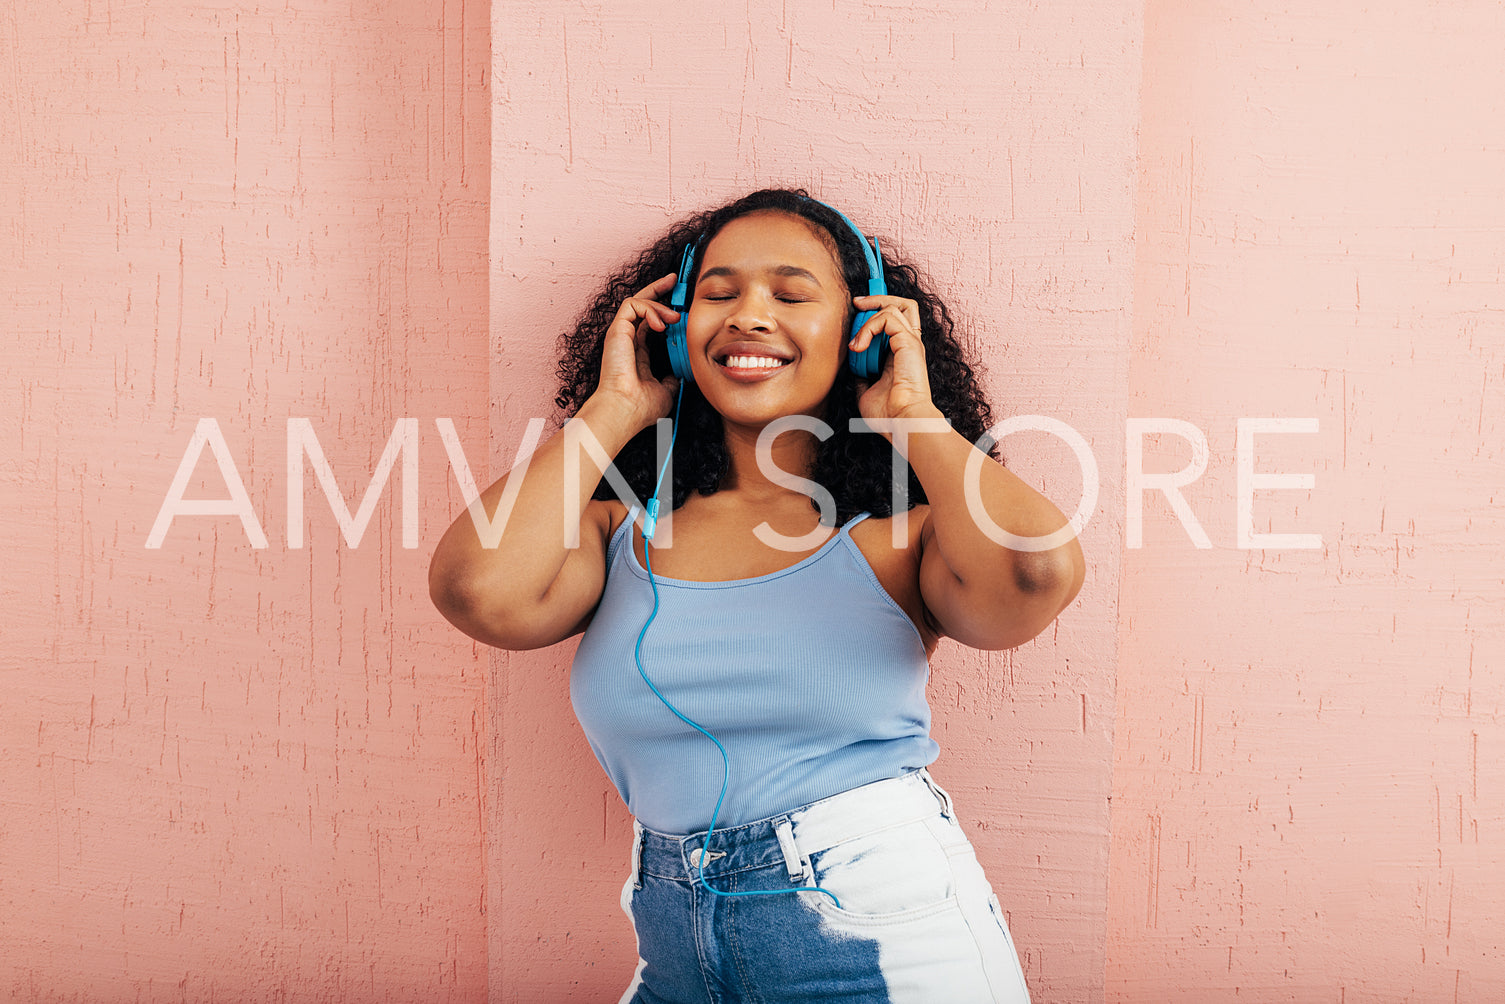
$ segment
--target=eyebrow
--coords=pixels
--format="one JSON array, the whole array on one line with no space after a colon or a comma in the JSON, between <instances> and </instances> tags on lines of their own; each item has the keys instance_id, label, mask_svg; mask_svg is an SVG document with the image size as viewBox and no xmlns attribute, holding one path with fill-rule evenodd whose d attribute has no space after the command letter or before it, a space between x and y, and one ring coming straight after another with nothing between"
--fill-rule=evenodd
<instances>
[{"instance_id":1,"label":"eyebrow","mask_svg":"<svg viewBox=\"0 0 1505 1004\"><path fill-rule=\"evenodd\" d=\"M775 267L769 270L775 275L782 277L807 279L820 286L820 282L814 273L801 267L786 264ZM709 278L724 276L733 277L738 274L735 269L725 266L716 266L700 272L698 281L703 281Z\"/></svg>"}]
</instances>

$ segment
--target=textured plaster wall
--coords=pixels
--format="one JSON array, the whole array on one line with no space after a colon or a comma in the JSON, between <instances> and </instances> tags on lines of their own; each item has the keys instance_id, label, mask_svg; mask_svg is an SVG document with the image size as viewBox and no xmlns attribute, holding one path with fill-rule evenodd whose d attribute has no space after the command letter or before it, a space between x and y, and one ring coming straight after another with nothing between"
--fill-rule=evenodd
<instances>
[{"instance_id":1,"label":"textured plaster wall","mask_svg":"<svg viewBox=\"0 0 1505 1004\"><path fill-rule=\"evenodd\" d=\"M356 8L294 3L9 3L0 8L0 290L4 345L0 459L3 620L0 654L0 1001L478 1001L485 992L482 656L436 617L426 596L426 548L404 549L393 479L357 547L345 541L309 465L304 547L288 546L287 419L308 418L352 512L399 417L422 418L421 539L436 540L455 498L432 419L451 415L477 458L484 456L488 21L483 4L438 0ZM215 417L269 545L259 550L230 515L180 518L155 551L144 544L199 418ZM206 452L188 495L226 498L226 484Z\"/></svg>"},{"instance_id":2,"label":"textured plaster wall","mask_svg":"<svg viewBox=\"0 0 1505 1004\"><path fill-rule=\"evenodd\" d=\"M1121 500L1121 464L1132 290L1132 212L1140 32L1138 4L799 5L758 0L746 6L629 4L494 5L492 305L494 428L499 464L509 463L529 416L548 414L555 340L607 272L676 217L770 183L802 184L929 268L982 359L998 416L1041 413L1069 423L1090 443L1104 474L1098 508L1083 537L1091 567L1082 595L1053 630L1015 652L983 654L946 643L935 658L930 693L942 755L933 772L951 790L1010 917L1039 1001L1102 999ZM566 683L573 643L540 652L501 656L493 706L498 786L493 818L491 964L494 995L505 1002L615 1000L635 963L631 927L616 902L627 871L630 818L590 753L569 708ZM1083 488L1069 447L1036 431L1003 442L1012 466L1071 513Z\"/></svg>"},{"instance_id":3,"label":"textured plaster wall","mask_svg":"<svg viewBox=\"0 0 1505 1004\"><path fill-rule=\"evenodd\" d=\"M1198 551L1162 499L1147 496L1142 549L1126 551L1122 584L1108 952L1110 1001L1493 1001L1505 999L1505 613L1505 190L1505 152L1496 123L1505 120L1505 12L1495 3L1295 6L1151 1L1146 7L1130 414L1181 416L1207 433L1208 472L1184 492L1214 547ZM1253 493L1256 530L1321 534L1319 550L1236 549L1237 416L1313 416L1317 433L1258 436L1257 470L1312 474L1314 488ZM1188 444L1164 436L1146 443L1146 470L1177 471L1191 459Z\"/></svg>"},{"instance_id":4,"label":"textured plaster wall","mask_svg":"<svg viewBox=\"0 0 1505 1004\"><path fill-rule=\"evenodd\" d=\"M554 339L603 272L673 216L763 183L804 182L929 267L974 338L1000 416L1035 412L1067 421L1089 440L1103 476L1083 595L1049 635L1007 656L942 648L932 684L942 781L952 788L1011 917L1037 1001L1484 1001L1505 997L1502 675L1505 206L1500 122L1505 16L1496 4L1288 7L1182 3L913 7L759 4L737 9L518 5L433 0L365 8L234 4L8 4L0 14L0 309L3 315L0 698L0 999L31 1000L612 1000L631 972L631 935L617 907L629 820L580 738L565 696L569 649L490 657L439 622L423 589L428 550L461 503L432 420L451 416L482 481L509 464L527 418L549 413ZM398 464L359 544L345 540L308 462L304 548L288 545L287 418L308 418L353 513L399 417L419 418L419 548L403 547ZM1208 470L1183 492L1213 548L1198 549L1163 497L1145 492L1142 547L1125 549L1124 422L1154 415L1190 421L1208 438ZM180 518L157 551L143 546L198 419L216 418L270 546L257 550L234 516ZM1257 436L1255 470L1313 475L1312 489L1252 492L1254 530L1320 534L1313 551L1238 548L1238 418L1315 417L1316 433ZM1082 485L1067 449L1032 432L1005 441L1010 464L1069 511ZM1147 436L1144 469L1174 472L1193 457L1185 441ZM188 495L224 498L226 485L206 453Z\"/></svg>"}]
</instances>

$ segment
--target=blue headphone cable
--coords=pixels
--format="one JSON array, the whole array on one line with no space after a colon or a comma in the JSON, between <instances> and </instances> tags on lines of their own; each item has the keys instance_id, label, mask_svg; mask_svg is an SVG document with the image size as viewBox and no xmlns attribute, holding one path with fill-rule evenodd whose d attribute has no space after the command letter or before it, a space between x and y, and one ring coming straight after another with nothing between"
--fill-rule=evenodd
<instances>
[{"instance_id":1,"label":"blue headphone cable","mask_svg":"<svg viewBox=\"0 0 1505 1004\"><path fill-rule=\"evenodd\" d=\"M802 891L819 892L829 896L840 909L840 901L833 893L819 886L804 886L787 889L728 892L715 889L707 883L704 877L704 868L716 822L729 784L729 758L724 746L707 730L683 714L667 700L649 678L643 666L641 648L648 629L655 619L659 608L659 594L651 563L651 549L649 544L655 532L660 505L659 495L669 460L667 456L660 469L652 497L647 502L643 528L645 565L653 595L653 607L638 636L634 651L635 659L640 675L660 701L679 719L710 739L721 753L724 767L723 784L711 820L697 865L696 879L701 887L718 896L778 895ZM676 400L674 420L669 453L671 457L678 430L678 419L685 381L681 380Z\"/></svg>"}]
</instances>

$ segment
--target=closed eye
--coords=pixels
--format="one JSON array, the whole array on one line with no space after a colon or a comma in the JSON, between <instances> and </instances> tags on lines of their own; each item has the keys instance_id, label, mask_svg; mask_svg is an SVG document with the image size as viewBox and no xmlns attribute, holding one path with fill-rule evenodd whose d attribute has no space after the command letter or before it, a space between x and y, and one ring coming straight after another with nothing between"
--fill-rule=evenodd
<instances>
[{"instance_id":1,"label":"closed eye","mask_svg":"<svg viewBox=\"0 0 1505 1004\"><path fill-rule=\"evenodd\" d=\"M699 299L715 302L726 301L735 299L735 295L721 294L719 295L702 295ZM776 297L780 302L794 304L812 302L807 298L787 296Z\"/></svg>"}]
</instances>

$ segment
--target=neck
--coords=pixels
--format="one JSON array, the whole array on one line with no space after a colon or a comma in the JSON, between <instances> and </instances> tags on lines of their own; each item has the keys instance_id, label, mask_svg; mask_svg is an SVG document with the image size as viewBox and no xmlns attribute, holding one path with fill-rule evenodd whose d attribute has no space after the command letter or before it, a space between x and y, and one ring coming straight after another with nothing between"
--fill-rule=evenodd
<instances>
[{"instance_id":1,"label":"neck","mask_svg":"<svg viewBox=\"0 0 1505 1004\"><path fill-rule=\"evenodd\" d=\"M758 501L771 502L789 496L798 496L808 502L808 493L797 491L790 483L791 479L808 477L814 465L818 441L813 433L794 427L774 437L765 455L764 468L758 464L757 445L761 429L750 429L724 423L724 440L728 456L728 470L721 486L722 490L732 490Z\"/></svg>"}]
</instances>

